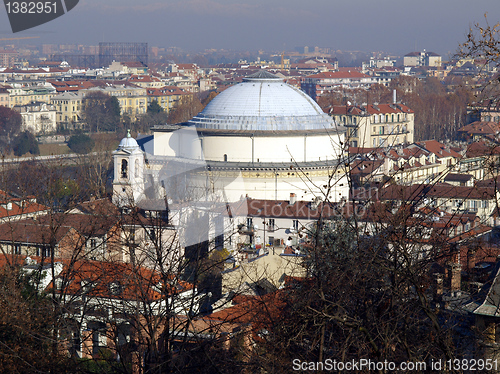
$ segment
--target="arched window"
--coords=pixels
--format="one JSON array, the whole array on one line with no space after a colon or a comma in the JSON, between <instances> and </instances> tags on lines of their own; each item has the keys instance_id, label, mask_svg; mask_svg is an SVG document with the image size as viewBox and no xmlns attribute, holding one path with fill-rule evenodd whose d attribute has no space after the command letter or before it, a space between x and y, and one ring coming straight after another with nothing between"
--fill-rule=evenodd
<instances>
[{"instance_id":1,"label":"arched window","mask_svg":"<svg viewBox=\"0 0 500 374\"><path fill-rule=\"evenodd\" d=\"M394 122L394 114L392 114L391 117L391 122Z\"/></svg>"},{"instance_id":2,"label":"arched window","mask_svg":"<svg viewBox=\"0 0 500 374\"><path fill-rule=\"evenodd\" d=\"M127 178L128 176L128 164L127 160L123 159L121 163L121 177L123 178Z\"/></svg>"}]
</instances>

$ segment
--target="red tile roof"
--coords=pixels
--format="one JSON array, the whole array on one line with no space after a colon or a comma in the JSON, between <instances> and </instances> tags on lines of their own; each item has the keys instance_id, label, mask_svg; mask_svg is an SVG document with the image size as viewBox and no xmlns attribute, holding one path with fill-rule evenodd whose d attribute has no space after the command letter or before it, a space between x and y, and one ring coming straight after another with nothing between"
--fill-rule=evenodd
<instances>
[{"instance_id":1,"label":"red tile roof","mask_svg":"<svg viewBox=\"0 0 500 374\"><path fill-rule=\"evenodd\" d=\"M65 266L58 278L70 280L64 292L73 295L81 295L83 294L94 297L115 298L131 300L152 301L162 299L162 294L173 295L191 290L195 287L190 283L186 282L173 275L163 276L159 273L147 268L135 266L129 263L90 261L78 261L70 262L62 260Z\"/></svg>"},{"instance_id":2,"label":"red tile roof","mask_svg":"<svg viewBox=\"0 0 500 374\"><path fill-rule=\"evenodd\" d=\"M470 124L459 129L458 132L466 133L473 135L494 135L500 132L500 124L493 122L477 121Z\"/></svg>"},{"instance_id":3,"label":"red tile roof","mask_svg":"<svg viewBox=\"0 0 500 374\"><path fill-rule=\"evenodd\" d=\"M345 71L327 72L323 72L307 76L306 78L331 79L335 79L358 78L371 78L370 76L362 73L353 69L349 69Z\"/></svg>"},{"instance_id":4,"label":"red tile roof","mask_svg":"<svg viewBox=\"0 0 500 374\"><path fill-rule=\"evenodd\" d=\"M416 201L425 197L447 198L450 199L456 198L463 199L490 200L495 198L496 192L494 188L488 187L479 187L455 186L442 183L431 185L423 184L407 186L397 185L392 185L385 188L380 191L380 200L393 200Z\"/></svg>"}]
</instances>

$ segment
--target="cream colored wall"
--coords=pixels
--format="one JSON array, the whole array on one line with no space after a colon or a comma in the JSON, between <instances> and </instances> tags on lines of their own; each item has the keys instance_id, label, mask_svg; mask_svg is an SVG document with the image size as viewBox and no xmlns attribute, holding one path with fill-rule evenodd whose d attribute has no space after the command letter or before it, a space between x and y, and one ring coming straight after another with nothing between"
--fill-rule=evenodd
<instances>
[{"instance_id":1,"label":"cream colored wall","mask_svg":"<svg viewBox=\"0 0 500 374\"><path fill-rule=\"evenodd\" d=\"M222 293L224 294L232 290L239 290L245 282L251 284L263 279L266 279L275 286L279 287L283 285L283 275L299 277L303 277L307 274L301 264L304 257L292 256L283 256L276 254L269 253L269 254L249 263L243 263L238 267L233 270L228 271L222 274Z\"/></svg>"},{"instance_id":2,"label":"cream colored wall","mask_svg":"<svg viewBox=\"0 0 500 374\"><path fill-rule=\"evenodd\" d=\"M340 150L339 141L344 141L344 134L334 134L330 135L310 136L254 137L237 137L217 136L203 137L203 149L205 160L224 161L224 155L227 155L227 161L244 162L289 162L322 161L336 159L340 157Z\"/></svg>"},{"instance_id":3,"label":"cream colored wall","mask_svg":"<svg viewBox=\"0 0 500 374\"><path fill-rule=\"evenodd\" d=\"M223 191L228 201L236 201L247 195L252 198L257 199L269 199L288 200L291 193L295 193L298 200L311 201L318 196L324 198L325 190L323 187L331 179L332 187L329 192L328 197L330 201L337 202L343 198L348 199L349 195L348 183L346 175L343 170L338 170L334 178L330 177L334 171L329 169L310 171L301 171L294 169L285 171L242 171L239 177L231 176L227 173L219 172L221 173L214 172L212 178L216 190ZM200 178L200 184L206 183L206 178Z\"/></svg>"}]
</instances>

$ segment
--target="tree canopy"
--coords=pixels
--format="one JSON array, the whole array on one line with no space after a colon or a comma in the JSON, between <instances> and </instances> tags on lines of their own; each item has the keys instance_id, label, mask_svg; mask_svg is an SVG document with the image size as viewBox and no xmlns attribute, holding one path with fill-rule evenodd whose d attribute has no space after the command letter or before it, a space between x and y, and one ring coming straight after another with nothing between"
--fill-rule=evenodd
<instances>
[{"instance_id":1,"label":"tree canopy","mask_svg":"<svg viewBox=\"0 0 500 374\"><path fill-rule=\"evenodd\" d=\"M147 113L153 114L157 114L163 112L163 108L158 104L157 100L153 100L148 106L147 109Z\"/></svg>"},{"instance_id":2,"label":"tree canopy","mask_svg":"<svg viewBox=\"0 0 500 374\"><path fill-rule=\"evenodd\" d=\"M98 92L90 92L84 97L82 105L83 107L82 112L83 120L85 121L91 132L112 131L117 131L121 130L120 106L117 98L113 96L110 96L102 92L96 91Z\"/></svg>"},{"instance_id":3,"label":"tree canopy","mask_svg":"<svg viewBox=\"0 0 500 374\"><path fill-rule=\"evenodd\" d=\"M22 118L19 112L16 111L4 106L0 106L0 146L3 148L8 148L14 136L19 133L22 123Z\"/></svg>"},{"instance_id":4,"label":"tree canopy","mask_svg":"<svg viewBox=\"0 0 500 374\"><path fill-rule=\"evenodd\" d=\"M72 136L71 136L68 142L68 147L74 152L81 154L86 154L92 151L95 145L94 139L85 134L77 134Z\"/></svg>"},{"instance_id":5,"label":"tree canopy","mask_svg":"<svg viewBox=\"0 0 500 374\"><path fill-rule=\"evenodd\" d=\"M14 144L13 149L15 156L22 156L25 154L29 153L33 155L39 155L40 153L38 143L35 137L32 133L28 131L24 131L17 136L14 140Z\"/></svg>"}]
</instances>

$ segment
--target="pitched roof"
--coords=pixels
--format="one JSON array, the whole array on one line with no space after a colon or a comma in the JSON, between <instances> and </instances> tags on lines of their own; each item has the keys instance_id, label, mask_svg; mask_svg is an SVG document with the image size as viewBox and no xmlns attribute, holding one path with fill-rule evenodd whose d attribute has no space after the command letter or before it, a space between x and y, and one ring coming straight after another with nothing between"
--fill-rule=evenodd
<instances>
[{"instance_id":1,"label":"pitched roof","mask_svg":"<svg viewBox=\"0 0 500 374\"><path fill-rule=\"evenodd\" d=\"M327 72L323 72L307 76L306 78L331 79L335 79L358 78L371 78L370 76L362 73L353 69L350 69L345 71Z\"/></svg>"},{"instance_id":2,"label":"pitched roof","mask_svg":"<svg viewBox=\"0 0 500 374\"><path fill-rule=\"evenodd\" d=\"M436 140L429 140L425 141L417 142L417 144L423 147L430 152L434 153L438 158L447 157L461 158L462 156L454 150L444 144L439 142Z\"/></svg>"},{"instance_id":3,"label":"pitched roof","mask_svg":"<svg viewBox=\"0 0 500 374\"><path fill-rule=\"evenodd\" d=\"M459 129L458 132L466 133L473 135L494 135L500 132L500 124L493 122L481 121L477 121L470 124Z\"/></svg>"},{"instance_id":4,"label":"pitched roof","mask_svg":"<svg viewBox=\"0 0 500 374\"><path fill-rule=\"evenodd\" d=\"M161 299L163 294L173 295L191 290L195 287L190 283L186 282L173 275L167 275L163 276L159 273L147 268L133 265L129 263L96 261L75 261L71 263L66 260L64 268L58 278L65 279L69 279L69 284L63 292L74 295L80 295L85 294L86 296L135 300L139 299L142 300L152 301Z\"/></svg>"},{"instance_id":5,"label":"pitched roof","mask_svg":"<svg viewBox=\"0 0 500 374\"><path fill-rule=\"evenodd\" d=\"M481 140L472 143L467 146L466 155L468 157L476 157L485 156L500 155L500 145L494 143L490 141Z\"/></svg>"},{"instance_id":6,"label":"pitched roof","mask_svg":"<svg viewBox=\"0 0 500 374\"><path fill-rule=\"evenodd\" d=\"M409 113L415 113L410 108L402 104L371 104L364 106L342 105L334 105L329 107L328 111L330 114L343 115L362 115L367 114L371 115L378 114L386 114Z\"/></svg>"},{"instance_id":7,"label":"pitched roof","mask_svg":"<svg viewBox=\"0 0 500 374\"><path fill-rule=\"evenodd\" d=\"M496 192L494 188L488 187L479 187L457 186L441 183L439 183L434 185L422 184L408 186L398 185L391 185L385 188L380 191L380 200L392 200L417 201L425 197L456 199L463 199L490 200L495 198Z\"/></svg>"}]
</instances>

